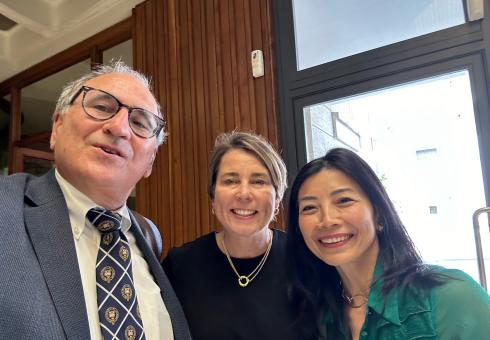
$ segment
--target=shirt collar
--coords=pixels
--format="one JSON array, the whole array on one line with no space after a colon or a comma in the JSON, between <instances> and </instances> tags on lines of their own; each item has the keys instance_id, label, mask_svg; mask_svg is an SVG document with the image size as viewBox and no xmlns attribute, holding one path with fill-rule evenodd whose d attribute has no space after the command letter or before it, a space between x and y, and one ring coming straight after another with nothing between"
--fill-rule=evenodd
<instances>
[{"instance_id":1,"label":"shirt collar","mask_svg":"<svg viewBox=\"0 0 490 340\"><path fill-rule=\"evenodd\" d=\"M97 206L91 199L77 189L59 174L56 168L55 170L55 177L63 193L67 205L71 223L72 231L76 239L78 240L87 227L96 230L96 228L90 223L86 222L86 215L89 210ZM126 204L119 209L113 212L119 213L122 217L122 231L127 232L132 224Z\"/></svg>"},{"instance_id":2,"label":"shirt collar","mask_svg":"<svg viewBox=\"0 0 490 340\"><path fill-rule=\"evenodd\" d=\"M378 280L382 273L382 266L381 261L378 257L373 276L373 281L374 283L370 290L368 298L368 307L385 319L387 322L398 325L401 325L398 306L398 289L392 289L385 298L383 298L382 285L384 280ZM331 313L327 313L325 316L325 322L330 323L333 321Z\"/></svg>"},{"instance_id":3,"label":"shirt collar","mask_svg":"<svg viewBox=\"0 0 490 340\"><path fill-rule=\"evenodd\" d=\"M390 323L400 326L401 325L399 311L399 291L396 287L390 290L390 291L385 297L383 294L382 287L384 280L378 278L382 275L382 265L379 255L378 257L373 276L373 286L371 287L368 299L368 308L372 309Z\"/></svg>"},{"instance_id":4,"label":"shirt collar","mask_svg":"<svg viewBox=\"0 0 490 340\"><path fill-rule=\"evenodd\" d=\"M383 293L382 288L384 280L379 278L383 271L381 260L378 256L373 275L373 284L370 290L368 301L368 308L381 317L385 321L378 324L378 328L387 323L401 326L401 320L406 320L407 315L419 312L428 311L432 310L427 296L427 292L414 287L406 288L408 291L401 292L399 287L393 287L385 297ZM324 320L327 324L332 322L332 314L327 312Z\"/></svg>"}]
</instances>

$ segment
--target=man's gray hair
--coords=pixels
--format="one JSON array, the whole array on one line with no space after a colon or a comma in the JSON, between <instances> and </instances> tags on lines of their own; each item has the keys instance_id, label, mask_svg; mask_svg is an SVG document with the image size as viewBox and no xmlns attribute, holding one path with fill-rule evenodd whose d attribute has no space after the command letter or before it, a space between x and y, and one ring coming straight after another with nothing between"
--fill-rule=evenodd
<instances>
[{"instance_id":1,"label":"man's gray hair","mask_svg":"<svg viewBox=\"0 0 490 340\"><path fill-rule=\"evenodd\" d=\"M150 80L146 76L127 65L122 61L118 60L110 63L111 64L103 64L95 66L89 73L85 74L64 86L57 102L53 117L53 121L57 114L64 115L70 106L74 96L88 80L93 79L106 74L117 73L127 74L140 82L152 95L157 105L157 115L163 119L166 124L165 119L159 104L152 91ZM167 134L165 130L165 123L164 126L158 135L156 137L159 146L165 141Z\"/></svg>"}]
</instances>

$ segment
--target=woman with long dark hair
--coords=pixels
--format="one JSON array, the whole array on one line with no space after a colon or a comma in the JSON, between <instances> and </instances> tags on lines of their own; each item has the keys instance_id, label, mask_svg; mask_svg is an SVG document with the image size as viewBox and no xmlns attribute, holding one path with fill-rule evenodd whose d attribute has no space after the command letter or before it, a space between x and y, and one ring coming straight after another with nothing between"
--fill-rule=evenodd
<instances>
[{"instance_id":1,"label":"woman with long dark hair","mask_svg":"<svg viewBox=\"0 0 490 340\"><path fill-rule=\"evenodd\" d=\"M331 150L323 157L310 162L301 169L291 189L288 216L288 238L287 243L292 283L292 297L299 306L297 320L303 331L303 338L354 339L400 339L423 338L458 339L487 339L490 333L490 297L472 278L462 272L424 264L380 181L368 164L352 151L341 148Z\"/></svg>"}]
</instances>

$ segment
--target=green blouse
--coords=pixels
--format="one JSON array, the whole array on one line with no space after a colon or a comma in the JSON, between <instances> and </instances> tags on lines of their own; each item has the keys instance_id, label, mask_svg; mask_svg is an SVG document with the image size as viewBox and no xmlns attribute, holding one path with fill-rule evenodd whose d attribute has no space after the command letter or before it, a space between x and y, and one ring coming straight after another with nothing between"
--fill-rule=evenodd
<instances>
[{"instance_id":1,"label":"green blouse","mask_svg":"<svg viewBox=\"0 0 490 340\"><path fill-rule=\"evenodd\" d=\"M359 336L360 340L377 339L444 339L465 340L490 339L490 298L483 288L468 275L462 271L434 266L435 270L449 277L448 281L441 285L428 290L413 287L403 292L395 288L384 298L381 292L382 280L375 283L371 289L368 299L367 314ZM347 339L345 333L331 334L332 326L331 315L326 314L325 323L327 334L327 339ZM379 277L381 270L379 263L375 267L374 278Z\"/></svg>"}]
</instances>

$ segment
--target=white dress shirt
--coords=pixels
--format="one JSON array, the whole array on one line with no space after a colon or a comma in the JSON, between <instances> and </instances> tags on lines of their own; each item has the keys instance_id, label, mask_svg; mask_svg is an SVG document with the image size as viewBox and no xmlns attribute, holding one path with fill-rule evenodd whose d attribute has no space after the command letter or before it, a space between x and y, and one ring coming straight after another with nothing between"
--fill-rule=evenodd
<instances>
[{"instance_id":1,"label":"white dress shirt","mask_svg":"<svg viewBox=\"0 0 490 340\"><path fill-rule=\"evenodd\" d=\"M101 236L99 232L85 217L88 210L97 206L94 202L67 182L56 170L56 178L60 186L67 204L80 271L90 330L91 340L103 340L99 323L95 272L97 255ZM171 320L160 294L160 288L154 281L147 263L137 245L134 235L130 230L131 222L126 204L116 212L122 215L122 231L127 237L131 252L133 277L139 306L147 340L161 340L174 339Z\"/></svg>"}]
</instances>

